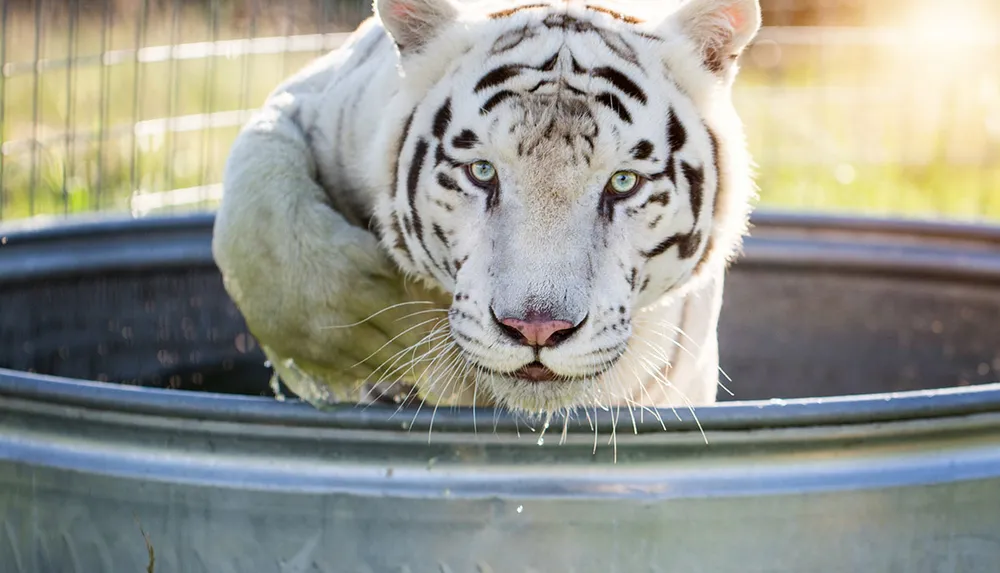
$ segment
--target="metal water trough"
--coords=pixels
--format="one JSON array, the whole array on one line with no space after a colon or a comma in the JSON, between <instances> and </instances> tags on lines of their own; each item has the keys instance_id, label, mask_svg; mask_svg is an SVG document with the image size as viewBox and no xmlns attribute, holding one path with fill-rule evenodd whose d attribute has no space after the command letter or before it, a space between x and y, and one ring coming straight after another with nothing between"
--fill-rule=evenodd
<instances>
[{"instance_id":1,"label":"metal water trough","mask_svg":"<svg viewBox=\"0 0 1000 573\"><path fill-rule=\"evenodd\" d=\"M1000 567L1000 229L983 227L759 214L744 256L730 273L720 335L723 366L732 377L734 397L696 412L708 445L690 412L661 412L665 428L650 414L619 417L613 458L611 413L600 413L597 439L586 419L571 421L566 442L560 446L557 430L539 447L537 429L499 413L458 409L432 413L348 406L325 412L270 396L263 359L226 294L210 256L211 216L96 222L9 233L0 249L0 502L0 572L304 573L309 572L795 572L990 572Z\"/></svg>"}]
</instances>

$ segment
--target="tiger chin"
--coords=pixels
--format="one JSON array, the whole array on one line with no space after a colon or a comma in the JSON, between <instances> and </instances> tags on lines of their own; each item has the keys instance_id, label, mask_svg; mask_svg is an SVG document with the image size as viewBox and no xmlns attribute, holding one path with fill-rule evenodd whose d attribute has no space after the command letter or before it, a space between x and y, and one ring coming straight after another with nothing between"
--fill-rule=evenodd
<instances>
[{"instance_id":1,"label":"tiger chin","mask_svg":"<svg viewBox=\"0 0 1000 573\"><path fill-rule=\"evenodd\" d=\"M689 0L685 2L613 4L577 0L513 4L454 2L450 0L375 0L375 17L364 22L341 48L317 60L278 87L237 138L226 165L223 200L216 221L212 248L228 291L278 372L297 394L315 405L358 399L358 380L405 380L416 387L415 395L433 404L490 404L533 413L619 405L668 407L705 405L716 401L719 368L716 331L727 264L740 248L755 192L742 126L730 99L740 54L760 28L758 0Z\"/></svg>"}]
</instances>

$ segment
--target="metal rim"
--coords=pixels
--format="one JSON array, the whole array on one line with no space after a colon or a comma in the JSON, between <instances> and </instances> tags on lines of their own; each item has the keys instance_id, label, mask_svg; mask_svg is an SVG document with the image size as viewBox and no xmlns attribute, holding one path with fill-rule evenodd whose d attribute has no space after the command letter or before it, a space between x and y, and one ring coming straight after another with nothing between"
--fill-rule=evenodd
<instances>
[{"instance_id":1,"label":"metal rim","mask_svg":"<svg viewBox=\"0 0 1000 573\"><path fill-rule=\"evenodd\" d=\"M763 212L753 218L754 227L739 265L745 268L772 267L834 270L975 281L1000 284L1000 228L995 226L772 213ZM0 283L52 276L96 272L162 269L171 266L213 266L209 239L215 215L199 215L87 222L7 235L7 250L0 250ZM362 409L349 404L322 412L297 401L283 403L267 398L126 387L0 369L0 395L54 405L192 419L288 426L400 431L400 418L389 419L385 408ZM1000 383L969 387L895 393L764 401L727 402L690 411L661 412L662 423L648 415L634 423L637 433L712 431L732 431L868 424L964 416L1000 412ZM475 415L469 407L439 411L432 417L435 431L473 432ZM59 242L71 238L75 241L96 241L109 248L91 249L97 259L82 261L59 252ZM599 411L602 428L614 424L632 434L633 420ZM518 420L502 413L497 419L496 432L518 432ZM29 266L16 264L15 250L30 249L41 257ZM406 430L429 429L432 413L420 412ZM861 244L850 238L860 231L882 235L887 240ZM588 422L576 420L568 425L571 433L591 433ZM494 411L478 411L479 419L494 419ZM802 231L793 238L781 238L780 231ZM971 251L966 248L970 242L984 247ZM893 236L925 241L893 241ZM167 245L161 240L165 234L173 237ZM960 241L963 245L949 246L948 241Z\"/></svg>"},{"instance_id":2,"label":"metal rim","mask_svg":"<svg viewBox=\"0 0 1000 573\"><path fill-rule=\"evenodd\" d=\"M0 369L0 395L53 405L207 421L220 421L283 426L379 430L429 430L432 416L434 431L458 432L475 430L472 408L441 409L436 414L422 410L410 423L411 414L390 420L393 409L388 407L364 408L347 404L320 411L298 400L282 402L269 398L130 387L26 373ZM694 413L684 410L660 410L662 423L649 414L635 422L635 430L640 434L668 431L741 431L818 426L838 426L932 419L1000 412L1000 387L999 383L960 388L800 399L729 402L697 408ZM615 420L609 412L597 412L601 427L609 430L614 426L632 433L634 424L624 413ZM500 412L496 432L510 433L519 431L518 421L512 416ZM495 413L492 409L478 409L479 427L491 426ZM576 419L568 426L571 432L588 434L593 431L585 420Z\"/></svg>"}]
</instances>

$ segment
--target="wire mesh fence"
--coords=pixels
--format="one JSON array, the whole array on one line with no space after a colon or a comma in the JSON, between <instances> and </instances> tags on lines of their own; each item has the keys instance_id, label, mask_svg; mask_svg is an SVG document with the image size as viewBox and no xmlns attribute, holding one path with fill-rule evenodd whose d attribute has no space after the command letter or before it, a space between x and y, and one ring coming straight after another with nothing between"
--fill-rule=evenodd
<instances>
[{"instance_id":1,"label":"wire mesh fence","mask_svg":"<svg viewBox=\"0 0 1000 573\"><path fill-rule=\"evenodd\" d=\"M275 85L314 57L340 44L350 30L371 13L366 0L289 0L275 4L260 0L4 0L0 14L0 220L92 212L163 213L211 209L221 196L221 174L228 148L242 124ZM1000 15L995 0L762 0L765 27L746 55L735 95L757 165L762 206L778 208L966 219L1000 219Z\"/></svg>"}]
</instances>

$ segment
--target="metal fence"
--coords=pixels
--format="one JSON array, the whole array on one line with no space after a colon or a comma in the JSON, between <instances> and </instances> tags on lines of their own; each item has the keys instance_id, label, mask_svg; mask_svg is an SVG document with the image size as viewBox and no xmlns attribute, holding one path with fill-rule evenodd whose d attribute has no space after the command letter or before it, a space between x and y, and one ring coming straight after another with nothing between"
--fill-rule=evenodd
<instances>
[{"instance_id":1,"label":"metal fence","mask_svg":"<svg viewBox=\"0 0 1000 573\"><path fill-rule=\"evenodd\" d=\"M275 3L250 0L4 0L0 21L0 141L0 221L110 211L146 214L213 208L221 195L220 178L228 147L248 115L278 82L316 56L340 44L348 31L370 13L369 1L304 0ZM816 0L810 1L764 0L765 27L745 57L735 96L749 135L764 207L966 219L1000 219L1000 9L991 0L871 0Z\"/></svg>"}]
</instances>

